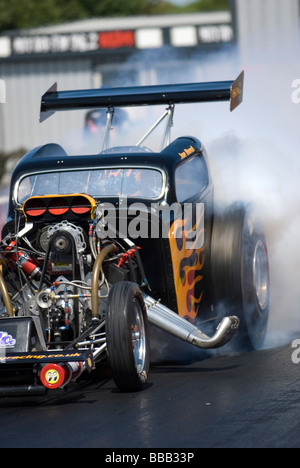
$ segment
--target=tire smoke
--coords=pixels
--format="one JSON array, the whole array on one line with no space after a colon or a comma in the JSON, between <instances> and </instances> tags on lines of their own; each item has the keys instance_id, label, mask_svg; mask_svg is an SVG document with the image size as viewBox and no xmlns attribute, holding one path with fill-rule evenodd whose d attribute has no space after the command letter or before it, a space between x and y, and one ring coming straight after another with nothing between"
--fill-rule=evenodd
<instances>
[{"instance_id":1,"label":"tire smoke","mask_svg":"<svg viewBox=\"0 0 300 468\"><path fill-rule=\"evenodd\" d=\"M197 62L204 65L196 70L186 69L184 74L176 73L176 82L193 81L207 81L235 79L241 70L245 69L244 103L231 115L227 103L190 105L177 107L172 138L184 135L193 135L198 137L207 149L215 188L216 201L225 207L236 201L252 201L263 223L266 234L269 252L271 284L271 303L269 327L265 347L272 347L287 343L300 329L300 290L299 286L300 256L299 236L300 230L300 190L299 186L300 166L299 150L300 146L300 105L296 99L295 80L300 79L300 66L298 62L298 49L294 44L290 44L289 53L285 54L285 48L270 56L262 52L256 63L252 56L248 62L246 54L241 58L235 49L213 55L209 58L201 61L201 57L193 57L193 63ZM171 348L166 352L171 358ZM171 71L168 76L175 76Z\"/></svg>"}]
</instances>

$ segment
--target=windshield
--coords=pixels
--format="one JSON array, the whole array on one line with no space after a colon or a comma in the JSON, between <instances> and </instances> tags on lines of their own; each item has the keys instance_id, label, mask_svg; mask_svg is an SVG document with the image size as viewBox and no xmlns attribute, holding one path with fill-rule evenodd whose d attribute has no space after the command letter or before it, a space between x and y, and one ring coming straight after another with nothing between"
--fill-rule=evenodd
<instances>
[{"instance_id":1,"label":"windshield","mask_svg":"<svg viewBox=\"0 0 300 468\"><path fill-rule=\"evenodd\" d=\"M24 177L19 184L17 198L19 203L24 203L29 197L48 195L52 194L63 195L75 193L83 193L91 195L95 198L108 197L120 197L124 196L136 198L157 199L161 197L164 189L163 182L163 176L161 172L155 169L135 168L113 168L109 169L81 170L76 171L54 172L36 174Z\"/></svg>"}]
</instances>

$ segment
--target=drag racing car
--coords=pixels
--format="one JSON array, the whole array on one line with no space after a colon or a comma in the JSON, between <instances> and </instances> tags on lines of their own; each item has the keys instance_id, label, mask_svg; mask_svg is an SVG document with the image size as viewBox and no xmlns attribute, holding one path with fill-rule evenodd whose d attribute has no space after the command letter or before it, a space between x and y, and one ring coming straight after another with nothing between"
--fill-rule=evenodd
<instances>
[{"instance_id":1,"label":"drag racing car","mask_svg":"<svg viewBox=\"0 0 300 468\"><path fill-rule=\"evenodd\" d=\"M108 360L114 382L121 391L138 391L147 383L150 364L149 324L201 349L220 348L230 341L240 348L259 348L262 344L266 333L269 309L269 276L267 247L263 231L250 206L239 202L221 211L214 205L213 186L207 155L202 143L196 138L187 135L171 141L171 133L175 104L231 100L231 111L243 100L243 74L235 81L58 92L55 85L41 99L41 122L55 112L76 109L108 109L102 144L98 154L69 156L59 144L48 144L32 150L23 157L12 173L8 217L2 232L0 286L1 297L0 324L0 394L47 391L65 387L86 372L92 373L103 360ZM135 146L110 147L109 137L116 107L162 105L167 107L163 115ZM147 138L164 119L166 123L161 151L154 152L144 145Z\"/></svg>"}]
</instances>

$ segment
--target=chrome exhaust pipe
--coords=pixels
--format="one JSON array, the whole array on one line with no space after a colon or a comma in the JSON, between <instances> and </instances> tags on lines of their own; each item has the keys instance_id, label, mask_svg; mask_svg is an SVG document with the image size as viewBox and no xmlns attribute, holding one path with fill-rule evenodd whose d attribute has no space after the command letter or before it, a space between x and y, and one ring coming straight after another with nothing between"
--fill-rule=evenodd
<instances>
[{"instance_id":1,"label":"chrome exhaust pipe","mask_svg":"<svg viewBox=\"0 0 300 468\"><path fill-rule=\"evenodd\" d=\"M237 331L239 327L240 321L238 317L234 316L225 317L218 326L216 332L212 338L208 336L195 326L159 302L147 295L144 295L144 299L146 306L148 319L150 323L180 339L197 347L203 349L212 349L219 348L230 342Z\"/></svg>"}]
</instances>

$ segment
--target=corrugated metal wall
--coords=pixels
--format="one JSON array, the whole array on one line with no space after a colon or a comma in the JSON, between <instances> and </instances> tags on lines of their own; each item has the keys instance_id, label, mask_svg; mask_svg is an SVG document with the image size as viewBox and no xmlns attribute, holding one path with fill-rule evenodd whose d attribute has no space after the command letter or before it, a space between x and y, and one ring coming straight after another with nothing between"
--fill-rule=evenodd
<instances>
[{"instance_id":1,"label":"corrugated metal wall","mask_svg":"<svg viewBox=\"0 0 300 468\"><path fill-rule=\"evenodd\" d=\"M248 60L252 58L256 61L263 59L268 55L269 59L276 60L283 56L283 52L287 56L291 53L293 44L298 44L299 36L299 0L236 0L238 29L239 45L242 57L247 57Z\"/></svg>"},{"instance_id":2,"label":"corrugated metal wall","mask_svg":"<svg viewBox=\"0 0 300 468\"><path fill-rule=\"evenodd\" d=\"M6 104L2 104L0 109L1 115L0 128L0 151L9 152L23 148L27 149L44 143L57 141L58 136L68 135L71 130L75 134L83 130L84 112L59 113L42 124L39 123L39 111L41 97L56 80L60 89L91 88L92 84L91 64L89 60L70 60L56 61L40 61L0 64L0 75L6 84Z\"/></svg>"}]
</instances>

